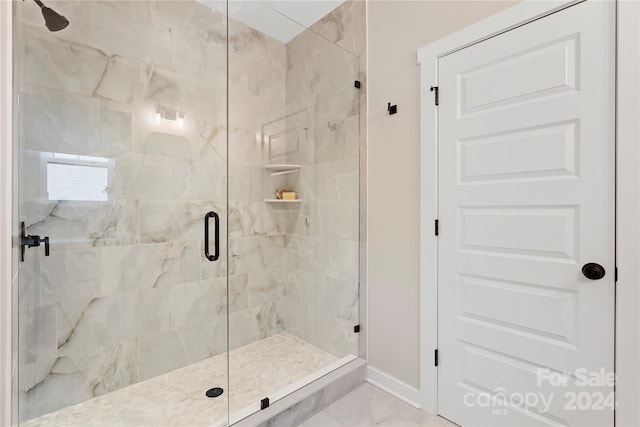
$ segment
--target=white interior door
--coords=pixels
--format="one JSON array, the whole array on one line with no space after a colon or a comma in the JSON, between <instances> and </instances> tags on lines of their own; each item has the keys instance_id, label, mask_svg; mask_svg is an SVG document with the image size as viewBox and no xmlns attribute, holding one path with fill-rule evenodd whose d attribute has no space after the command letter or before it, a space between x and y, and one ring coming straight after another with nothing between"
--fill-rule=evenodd
<instances>
[{"instance_id":1,"label":"white interior door","mask_svg":"<svg viewBox=\"0 0 640 427\"><path fill-rule=\"evenodd\" d=\"M613 373L615 260L614 255L614 2L586 1L442 58L439 63L439 186L438 313L438 411L445 417L464 426L479 425L613 425L613 385L607 374ZM607 273L599 280L589 280L581 270L586 263L599 263Z\"/></svg>"}]
</instances>

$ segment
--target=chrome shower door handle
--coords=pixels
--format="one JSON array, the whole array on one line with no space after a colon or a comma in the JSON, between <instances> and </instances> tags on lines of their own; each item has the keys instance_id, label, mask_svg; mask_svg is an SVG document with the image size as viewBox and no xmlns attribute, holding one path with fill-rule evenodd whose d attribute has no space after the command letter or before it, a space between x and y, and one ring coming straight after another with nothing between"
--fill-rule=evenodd
<instances>
[{"instance_id":1,"label":"chrome shower door handle","mask_svg":"<svg viewBox=\"0 0 640 427\"><path fill-rule=\"evenodd\" d=\"M217 213L210 211L205 215L204 222L204 247L205 257L210 261L214 261L218 260L219 256L219 217ZM209 218L214 217L214 236L215 240L214 247L214 253L212 254L209 253Z\"/></svg>"}]
</instances>

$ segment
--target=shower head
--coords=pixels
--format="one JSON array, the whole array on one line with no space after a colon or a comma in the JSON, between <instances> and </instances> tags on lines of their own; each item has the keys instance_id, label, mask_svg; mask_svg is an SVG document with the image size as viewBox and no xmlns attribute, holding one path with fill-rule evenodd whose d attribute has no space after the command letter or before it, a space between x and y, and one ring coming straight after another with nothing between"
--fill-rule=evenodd
<instances>
[{"instance_id":1,"label":"shower head","mask_svg":"<svg viewBox=\"0 0 640 427\"><path fill-rule=\"evenodd\" d=\"M41 7L42 14L45 20L45 24L48 29L53 32L61 30L65 28L69 25L69 21L63 16L59 14L52 9L46 6L39 0L34 0L37 5Z\"/></svg>"}]
</instances>

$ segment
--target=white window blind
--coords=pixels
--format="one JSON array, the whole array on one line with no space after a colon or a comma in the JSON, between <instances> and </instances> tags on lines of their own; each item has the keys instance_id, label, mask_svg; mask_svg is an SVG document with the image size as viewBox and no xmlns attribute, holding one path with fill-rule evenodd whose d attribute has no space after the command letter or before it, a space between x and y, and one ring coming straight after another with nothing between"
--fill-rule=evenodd
<instances>
[{"instance_id":1,"label":"white window blind","mask_svg":"<svg viewBox=\"0 0 640 427\"><path fill-rule=\"evenodd\" d=\"M47 162L47 188L49 200L93 201L108 201L107 189L109 172L107 166L92 166L61 163Z\"/></svg>"}]
</instances>

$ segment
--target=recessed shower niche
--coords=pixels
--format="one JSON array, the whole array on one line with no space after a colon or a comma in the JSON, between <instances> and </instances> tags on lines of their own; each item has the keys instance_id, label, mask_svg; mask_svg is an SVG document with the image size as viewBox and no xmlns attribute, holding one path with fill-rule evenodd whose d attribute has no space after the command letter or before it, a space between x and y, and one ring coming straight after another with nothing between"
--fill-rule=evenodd
<instances>
[{"instance_id":1,"label":"recessed shower niche","mask_svg":"<svg viewBox=\"0 0 640 427\"><path fill-rule=\"evenodd\" d=\"M365 19L360 2L330 3L309 29L283 16L268 4L184 1L52 1L47 4L70 22L66 28L51 33L44 24L40 9L32 2L15 2L16 83L18 88L19 220L25 222L27 235L49 237L50 255L40 247L27 248L19 272L19 425L157 425L162 424L229 425L259 410L265 397L273 404L304 385L356 358L359 352L354 326L358 324L359 91L352 86L359 73L359 57L317 34L335 19ZM272 202L279 187L296 191L297 199ZM214 399L206 396L207 390L218 387L225 391ZM213 262L205 254L205 248L219 251Z\"/></svg>"}]
</instances>

